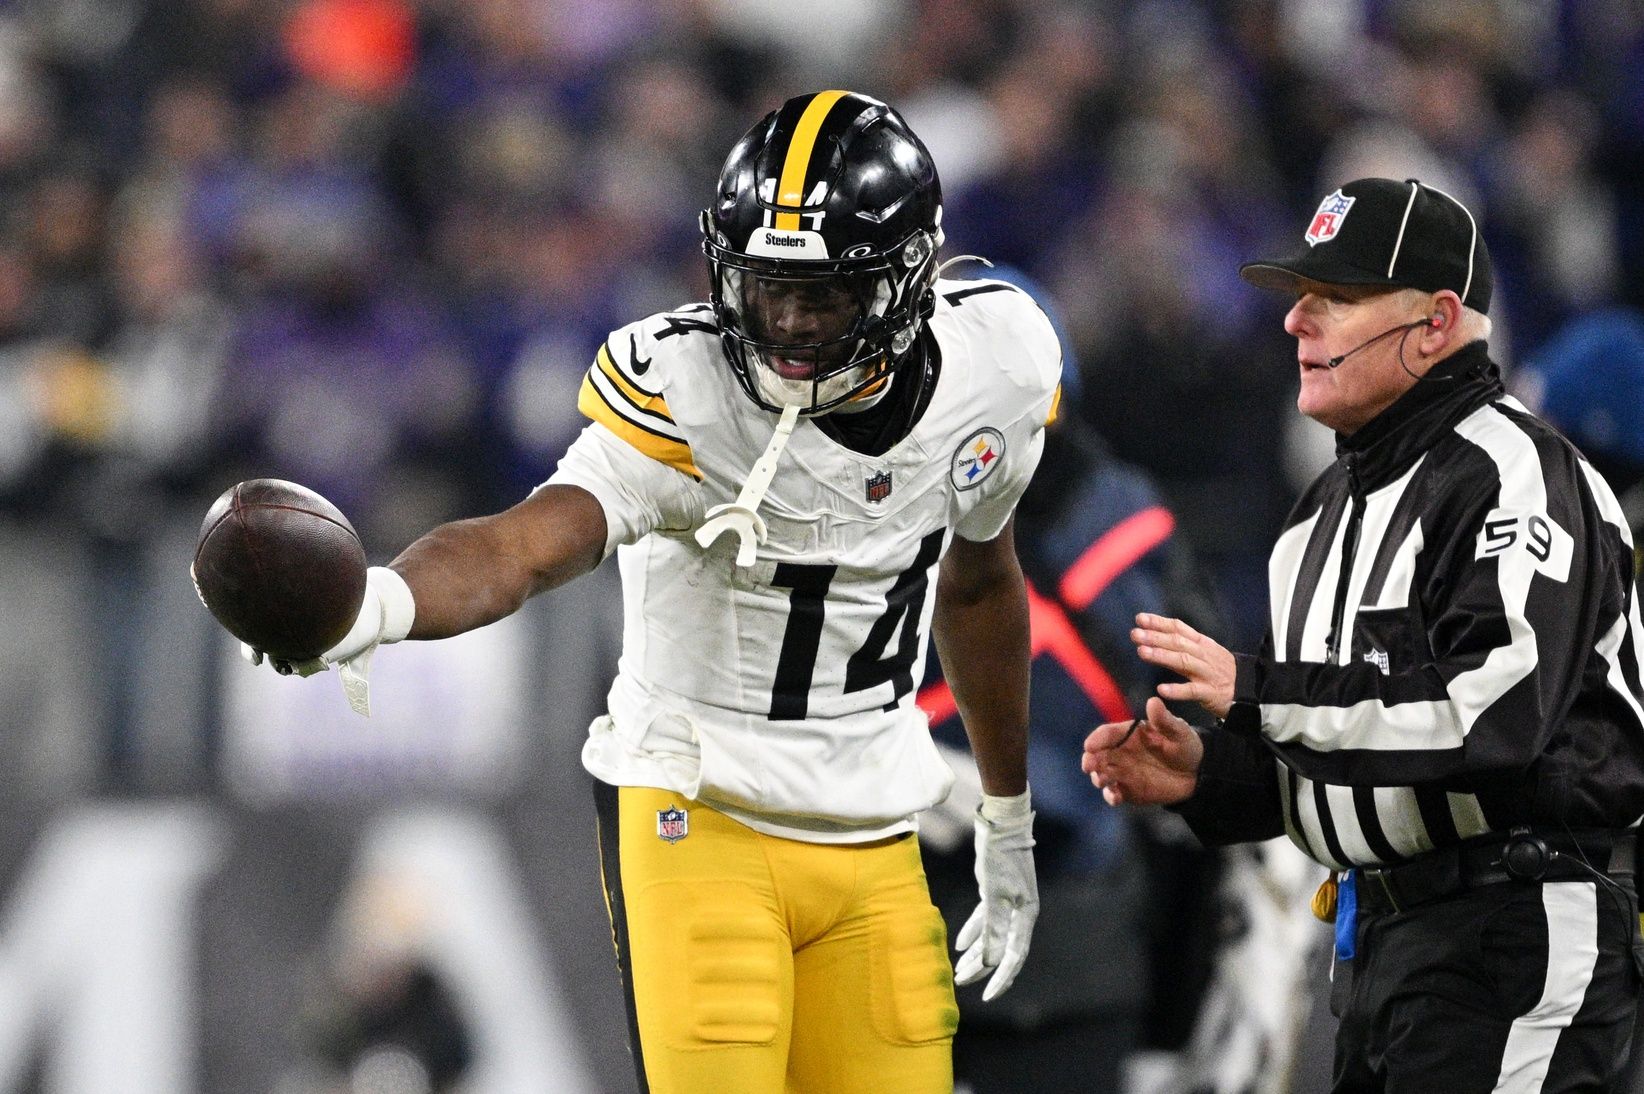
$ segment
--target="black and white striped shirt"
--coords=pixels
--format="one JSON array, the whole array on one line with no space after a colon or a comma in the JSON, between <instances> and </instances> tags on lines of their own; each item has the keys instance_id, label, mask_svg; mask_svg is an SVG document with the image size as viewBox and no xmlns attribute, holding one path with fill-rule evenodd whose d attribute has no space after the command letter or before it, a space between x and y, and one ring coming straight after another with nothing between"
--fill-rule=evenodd
<instances>
[{"instance_id":1,"label":"black and white striped shirt","mask_svg":"<svg viewBox=\"0 0 1644 1094\"><path fill-rule=\"evenodd\" d=\"M1223 729L1208 735L1198 790L1180 810L1207 843L1287 835L1311 857L1333 868L1388 863L1480 834L1527 824L1550 829L1627 827L1644 815L1644 648L1630 531L1612 491L1566 439L1505 394L1481 341L1455 354L1375 420L1340 444L1337 462L1300 499L1270 556L1270 627L1260 656L1240 657L1235 706Z\"/></svg>"}]
</instances>

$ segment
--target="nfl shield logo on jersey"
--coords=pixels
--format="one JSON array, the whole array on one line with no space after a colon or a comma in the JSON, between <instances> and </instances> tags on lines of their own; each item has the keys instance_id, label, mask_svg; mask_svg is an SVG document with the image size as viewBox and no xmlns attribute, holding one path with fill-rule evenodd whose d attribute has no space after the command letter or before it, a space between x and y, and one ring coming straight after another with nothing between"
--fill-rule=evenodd
<instances>
[{"instance_id":1,"label":"nfl shield logo on jersey","mask_svg":"<svg viewBox=\"0 0 1644 1094\"><path fill-rule=\"evenodd\" d=\"M865 495L867 501L877 503L886 499L892 491L892 479L891 472L887 470L870 476L865 480Z\"/></svg>"},{"instance_id":2,"label":"nfl shield logo on jersey","mask_svg":"<svg viewBox=\"0 0 1644 1094\"><path fill-rule=\"evenodd\" d=\"M675 844L687 836L689 827L688 810L671 807L657 812L657 835L663 840Z\"/></svg>"},{"instance_id":3,"label":"nfl shield logo on jersey","mask_svg":"<svg viewBox=\"0 0 1644 1094\"><path fill-rule=\"evenodd\" d=\"M1304 237L1310 246L1327 241L1335 237L1356 198L1348 197L1339 189L1324 198L1314 215Z\"/></svg>"}]
</instances>

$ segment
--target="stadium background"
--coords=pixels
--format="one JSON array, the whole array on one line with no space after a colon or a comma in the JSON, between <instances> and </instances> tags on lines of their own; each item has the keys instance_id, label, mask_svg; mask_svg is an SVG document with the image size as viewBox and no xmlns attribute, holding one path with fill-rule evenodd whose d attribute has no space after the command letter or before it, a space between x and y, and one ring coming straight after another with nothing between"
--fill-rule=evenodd
<instances>
[{"instance_id":1,"label":"stadium background","mask_svg":"<svg viewBox=\"0 0 1644 1094\"><path fill-rule=\"evenodd\" d=\"M379 658L371 723L348 715L335 680L283 681L247 669L193 598L186 567L200 518L219 491L247 476L289 477L318 489L349 513L376 563L433 522L504 506L544 478L575 429L579 376L609 328L704 295L695 224L722 155L745 126L792 93L843 85L891 100L927 140L943 173L949 255L976 253L1025 271L1053 294L1081 360L1081 408L1122 456L1152 471L1215 575L1242 645L1260 632L1268 537L1329 444L1293 413L1294 353L1278 326L1283 306L1237 280L1239 260L1291 241L1323 191L1359 175L1419 176L1479 211L1497 264L1496 346L1526 398L1544 403L1644 512L1644 9L1629 0L1163 0L1159 2L987 0L6 0L0 11L0 1091L252 1094L418 1090L419 1074L465 1071L472 1092L630 1090L578 744L613 669L618 591L609 568L488 631ZM414 1026L424 1059L369 1057L347 1087L338 1068L374 1021Z\"/></svg>"}]
</instances>

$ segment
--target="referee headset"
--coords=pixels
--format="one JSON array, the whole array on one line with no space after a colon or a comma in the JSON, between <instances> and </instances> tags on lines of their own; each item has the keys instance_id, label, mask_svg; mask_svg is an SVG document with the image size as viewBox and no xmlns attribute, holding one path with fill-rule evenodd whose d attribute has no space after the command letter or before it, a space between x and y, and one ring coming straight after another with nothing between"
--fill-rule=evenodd
<instances>
[{"instance_id":1,"label":"referee headset","mask_svg":"<svg viewBox=\"0 0 1644 1094\"><path fill-rule=\"evenodd\" d=\"M1362 342L1354 348L1339 355L1327 359L1326 364L1329 368L1334 369L1347 359L1362 350L1396 333L1407 332L1419 327L1425 326L1435 329L1442 329L1445 321L1442 312L1393 327ZM1401 339L1399 351L1399 359L1406 372L1419 380L1424 379L1426 375L1417 375L1405 364L1403 356L1403 342ZM1453 379L1455 377L1442 377L1433 381Z\"/></svg>"}]
</instances>

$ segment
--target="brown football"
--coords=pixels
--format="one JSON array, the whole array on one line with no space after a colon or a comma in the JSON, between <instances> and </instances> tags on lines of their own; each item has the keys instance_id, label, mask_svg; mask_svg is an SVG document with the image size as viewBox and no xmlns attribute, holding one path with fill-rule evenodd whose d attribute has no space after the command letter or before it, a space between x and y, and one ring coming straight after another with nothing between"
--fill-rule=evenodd
<instances>
[{"instance_id":1,"label":"brown football","mask_svg":"<svg viewBox=\"0 0 1644 1094\"><path fill-rule=\"evenodd\" d=\"M231 634L272 658L304 661L318 656L344 638L355 620L364 597L367 565L362 543L346 517L324 497L300 485L274 478L243 481L222 494L212 505L202 525L192 567L193 580L202 602Z\"/></svg>"}]
</instances>

